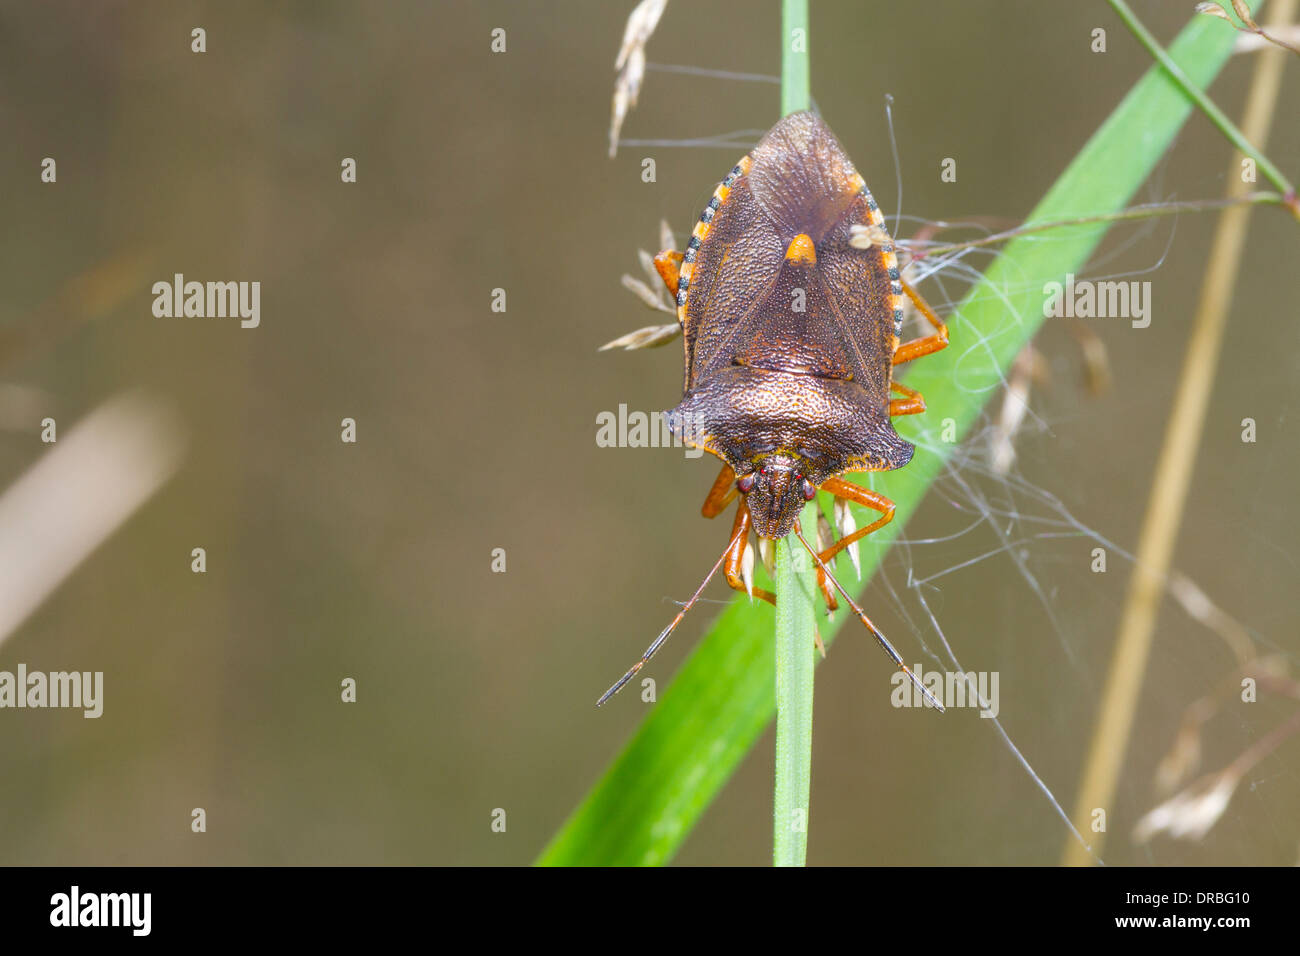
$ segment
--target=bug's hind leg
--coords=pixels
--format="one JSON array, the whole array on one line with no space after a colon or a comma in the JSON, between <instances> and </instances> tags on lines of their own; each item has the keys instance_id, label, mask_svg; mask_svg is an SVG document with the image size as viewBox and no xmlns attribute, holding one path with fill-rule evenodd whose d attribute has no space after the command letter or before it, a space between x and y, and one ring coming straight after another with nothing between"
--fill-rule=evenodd
<instances>
[{"instance_id":1,"label":"bug's hind leg","mask_svg":"<svg viewBox=\"0 0 1300 956\"><path fill-rule=\"evenodd\" d=\"M751 519L747 504L743 500L738 503L736 515L731 532L734 542L727 552L723 567L725 577L729 586L736 590L749 593L754 597L767 601L775 607L776 601L775 594L747 583L744 578L742 565L749 542L749 534Z\"/></svg>"},{"instance_id":2,"label":"bug's hind leg","mask_svg":"<svg viewBox=\"0 0 1300 956\"><path fill-rule=\"evenodd\" d=\"M664 250L654 257L653 263L656 270L673 298L677 295L680 277L680 267L684 259L684 253L671 250Z\"/></svg>"},{"instance_id":3,"label":"bug's hind leg","mask_svg":"<svg viewBox=\"0 0 1300 956\"><path fill-rule=\"evenodd\" d=\"M830 478L821 485L822 490L832 493L837 497L847 499L880 512L881 516L873 522L846 535L817 556L825 563L832 560L843 550L892 521L895 510L895 503L885 496L869 489L863 488L838 478Z\"/></svg>"},{"instance_id":4,"label":"bug's hind leg","mask_svg":"<svg viewBox=\"0 0 1300 956\"><path fill-rule=\"evenodd\" d=\"M902 344L895 350L892 361L894 366L941 350L949 344L949 334L945 324L910 284L903 280L901 284L904 291L914 304L935 330L935 334Z\"/></svg>"}]
</instances>

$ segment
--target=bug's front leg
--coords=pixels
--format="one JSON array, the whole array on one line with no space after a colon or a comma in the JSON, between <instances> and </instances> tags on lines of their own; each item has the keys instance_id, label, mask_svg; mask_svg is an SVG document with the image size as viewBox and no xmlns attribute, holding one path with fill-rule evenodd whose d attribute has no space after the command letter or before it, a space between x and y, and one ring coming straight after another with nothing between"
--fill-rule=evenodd
<instances>
[{"instance_id":1,"label":"bug's front leg","mask_svg":"<svg viewBox=\"0 0 1300 956\"><path fill-rule=\"evenodd\" d=\"M723 567L725 577L728 583L733 589L749 593L753 597L757 597L770 603L775 606L776 598L773 593L746 583L742 571L742 564L749 541L751 518L746 502L742 499L739 503L731 532L734 542L727 552Z\"/></svg>"},{"instance_id":2,"label":"bug's front leg","mask_svg":"<svg viewBox=\"0 0 1300 956\"><path fill-rule=\"evenodd\" d=\"M829 588L824 571L819 567L817 570L817 583L824 600L828 614L832 613L838 609L838 601ZM822 655L824 657L825 653L823 648Z\"/></svg>"},{"instance_id":3,"label":"bug's front leg","mask_svg":"<svg viewBox=\"0 0 1300 956\"><path fill-rule=\"evenodd\" d=\"M735 483L735 473L729 465L724 463L701 509L701 513L704 517L712 519L725 510L732 500L738 493ZM737 531L733 527L733 534Z\"/></svg>"},{"instance_id":4,"label":"bug's front leg","mask_svg":"<svg viewBox=\"0 0 1300 956\"><path fill-rule=\"evenodd\" d=\"M893 520L895 509L895 503L885 496L869 489L864 488L838 478L829 478L820 487L840 498L844 498L881 512L881 516L873 522L847 535L818 555L822 562L827 563L834 559L841 551Z\"/></svg>"}]
</instances>

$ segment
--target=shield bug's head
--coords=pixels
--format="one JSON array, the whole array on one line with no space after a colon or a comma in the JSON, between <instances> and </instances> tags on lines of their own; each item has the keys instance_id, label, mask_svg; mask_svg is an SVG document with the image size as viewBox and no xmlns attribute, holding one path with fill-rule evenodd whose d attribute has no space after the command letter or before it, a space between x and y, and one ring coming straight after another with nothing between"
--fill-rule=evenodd
<instances>
[{"instance_id":1,"label":"shield bug's head","mask_svg":"<svg viewBox=\"0 0 1300 956\"><path fill-rule=\"evenodd\" d=\"M788 534L805 504L815 496L817 486L808 476L808 467L797 457L771 453L752 463L751 470L738 474L737 487L744 496L752 518L755 533L766 538L781 538Z\"/></svg>"}]
</instances>

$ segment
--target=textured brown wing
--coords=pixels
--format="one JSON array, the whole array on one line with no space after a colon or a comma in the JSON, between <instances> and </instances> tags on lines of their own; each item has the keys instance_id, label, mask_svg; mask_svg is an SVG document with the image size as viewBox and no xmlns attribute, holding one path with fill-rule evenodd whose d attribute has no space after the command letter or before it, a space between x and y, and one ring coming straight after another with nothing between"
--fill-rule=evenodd
<instances>
[{"instance_id":1,"label":"textured brown wing","mask_svg":"<svg viewBox=\"0 0 1300 956\"><path fill-rule=\"evenodd\" d=\"M685 390L689 388L748 323L754 307L763 302L780 272L785 247L754 201L746 174L735 179L728 195L713 214L702 241L694 254L683 317L685 352ZM723 354L721 364L730 364L730 356Z\"/></svg>"}]
</instances>

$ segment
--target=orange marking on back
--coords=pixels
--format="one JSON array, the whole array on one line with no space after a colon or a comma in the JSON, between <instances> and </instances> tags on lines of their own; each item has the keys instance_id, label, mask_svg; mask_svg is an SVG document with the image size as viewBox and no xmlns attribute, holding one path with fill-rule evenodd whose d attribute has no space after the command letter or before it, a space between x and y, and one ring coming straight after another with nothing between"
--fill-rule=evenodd
<instances>
[{"instance_id":1,"label":"orange marking on back","mask_svg":"<svg viewBox=\"0 0 1300 956\"><path fill-rule=\"evenodd\" d=\"M785 254L785 259L794 264L808 266L816 265L816 253L812 239L806 234L800 233L791 241Z\"/></svg>"}]
</instances>

